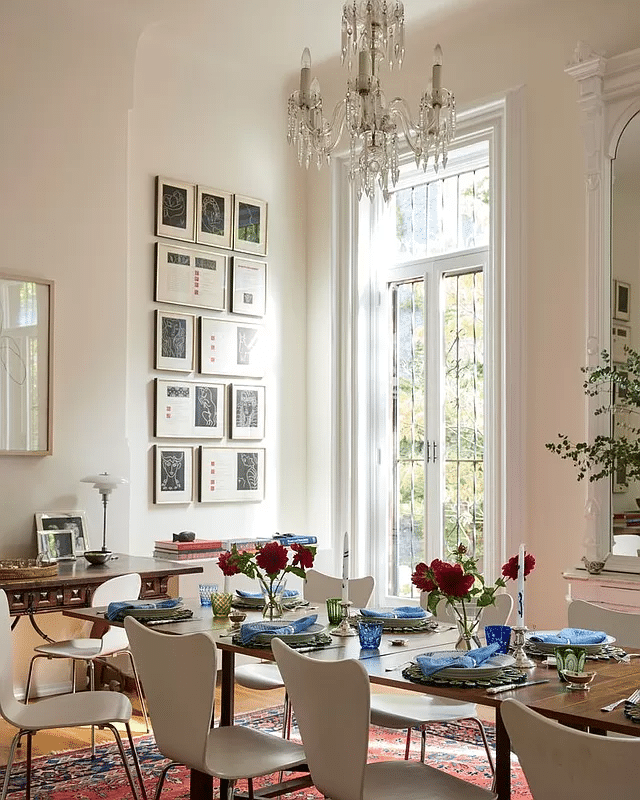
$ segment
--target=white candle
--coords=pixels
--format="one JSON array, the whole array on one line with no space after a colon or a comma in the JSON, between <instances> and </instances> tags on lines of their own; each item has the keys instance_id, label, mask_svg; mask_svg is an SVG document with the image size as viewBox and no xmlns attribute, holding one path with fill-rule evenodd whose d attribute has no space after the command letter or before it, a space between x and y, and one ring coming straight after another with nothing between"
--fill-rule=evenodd
<instances>
[{"instance_id":1,"label":"white candle","mask_svg":"<svg viewBox=\"0 0 640 800\"><path fill-rule=\"evenodd\" d=\"M518 561L517 592L517 626L524 627L524 582L525 560L525 547L522 543L519 548Z\"/></svg>"},{"instance_id":2,"label":"white candle","mask_svg":"<svg viewBox=\"0 0 640 800\"><path fill-rule=\"evenodd\" d=\"M342 584L341 588L342 592L341 596L341 600L344 604L349 601L349 588L348 584L349 576L349 539L348 534L346 531L344 535L343 546L342 579Z\"/></svg>"},{"instance_id":3,"label":"white candle","mask_svg":"<svg viewBox=\"0 0 640 800\"><path fill-rule=\"evenodd\" d=\"M301 102L308 104L309 100L309 92L311 79L310 75L311 69L311 58L309 49L305 48L302 55L301 62L300 85L299 90Z\"/></svg>"},{"instance_id":4,"label":"white candle","mask_svg":"<svg viewBox=\"0 0 640 800\"><path fill-rule=\"evenodd\" d=\"M432 87L434 91L439 91L441 87L442 50L439 43L434 49L434 60L432 72Z\"/></svg>"}]
</instances>

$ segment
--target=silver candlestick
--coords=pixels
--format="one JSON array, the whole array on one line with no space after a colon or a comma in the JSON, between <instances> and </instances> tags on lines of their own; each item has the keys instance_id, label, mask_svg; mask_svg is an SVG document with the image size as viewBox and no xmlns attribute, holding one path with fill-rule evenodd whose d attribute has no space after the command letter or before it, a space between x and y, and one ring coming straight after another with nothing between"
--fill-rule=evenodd
<instances>
[{"instance_id":1,"label":"silver candlestick","mask_svg":"<svg viewBox=\"0 0 640 800\"><path fill-rule=\"evenodd\" d=\"M512 630L514 634L514 639L513 643L514 649L513 655L515 660L515 667L519 669L528 669L537 665L527 656L524 649L526 640L525 634L528 629L526 626L513 626Z\"/></svg>"},{"instance_id":2,"label":"silver candlestick","mask_svg":"<svg viewBox=\"0 0 640 800\"><path fill-rule=\"evenodd\" d=\"M351 601L341 602L342 612L342 619L339 625L331 631L331 634L337 636L348 637L357 635L357 631L349 624L349 608L352 604Z\"/></svg>"}]
</instances>

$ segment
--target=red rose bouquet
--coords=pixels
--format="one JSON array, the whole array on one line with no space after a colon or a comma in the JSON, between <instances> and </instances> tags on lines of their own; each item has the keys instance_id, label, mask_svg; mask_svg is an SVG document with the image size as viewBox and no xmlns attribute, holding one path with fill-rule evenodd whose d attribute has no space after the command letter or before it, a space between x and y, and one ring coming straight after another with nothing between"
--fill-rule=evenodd
<instances>
[{"instance_id":1,"label":"red rose bouquet","mask_svg":"<svg viewBox=\"0 0 640 800\"><path fill-rule=\"evenodd\" d=\"M265 598L264 615L273 618L282 614L282 596L285 586L285 577L290 573L304 579L308 568L312 568L317 548L294 543L288 548L276 541L272 541L258 548L256 552L239 552L235 545L228 551L219 556L218 565L225 576L244 574L253 579L257 579Z\"/></svg>"}]
</instances>

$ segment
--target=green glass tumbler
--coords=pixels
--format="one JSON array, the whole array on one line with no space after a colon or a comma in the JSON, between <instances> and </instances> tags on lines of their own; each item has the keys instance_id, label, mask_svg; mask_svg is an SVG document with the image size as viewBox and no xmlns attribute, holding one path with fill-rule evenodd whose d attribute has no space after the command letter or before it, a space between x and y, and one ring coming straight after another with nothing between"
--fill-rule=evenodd
<instances>
[{"instance_id":1,"label":"green glass tumbler","mask_svg":"<svg viewBox=\"0 0 640 800\"><path fill-rule=\"evenodd\" d=\"M213 592L211 595L211 602L212 612L214 617L227 617L231 610L231 604L233 595L229 593L219 592Z\"/></svg>"},{"instance_id":2,"label":"green glass tumbler","mask_svg":"<svg viewBox=\"0 0 640 800\"><path fill-rule=\"evenodd\" d=\"M579 673L583 672L586 658L586 649L583 647L566 645L568 646L560 646L555 648L556 664L559 678L563 682L568 682L564 672L570 672Z\"/></svg>"},{"instance_id":3,"label":"green glass tumbler","mask_svg":"<svg viewBox=\"0 0 640 800\"><path fill-rule=\"evenodd\" d=\"M341 598L330 598L326 600L326 604L329 624L338 625L342 621L343 611L341 602Z\"/></svg>"}]
</instances>

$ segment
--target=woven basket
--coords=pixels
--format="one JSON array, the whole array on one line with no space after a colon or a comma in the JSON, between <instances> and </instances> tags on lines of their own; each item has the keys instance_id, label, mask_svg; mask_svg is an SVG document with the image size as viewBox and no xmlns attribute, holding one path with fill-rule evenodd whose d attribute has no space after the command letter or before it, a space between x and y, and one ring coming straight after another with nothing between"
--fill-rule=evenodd
<instances>
[{"instance_id":1,"label":"woven basket","mask_svg":"<svg viewBox=\"0 0 640 800\"><path fill-rule=\"evenodd\" d=\"M0 559L0 581L5 582L15 580L34 579L54 576L58 574L58 564L37 565L35 559Z\"/></svg>"}]
</instances>

